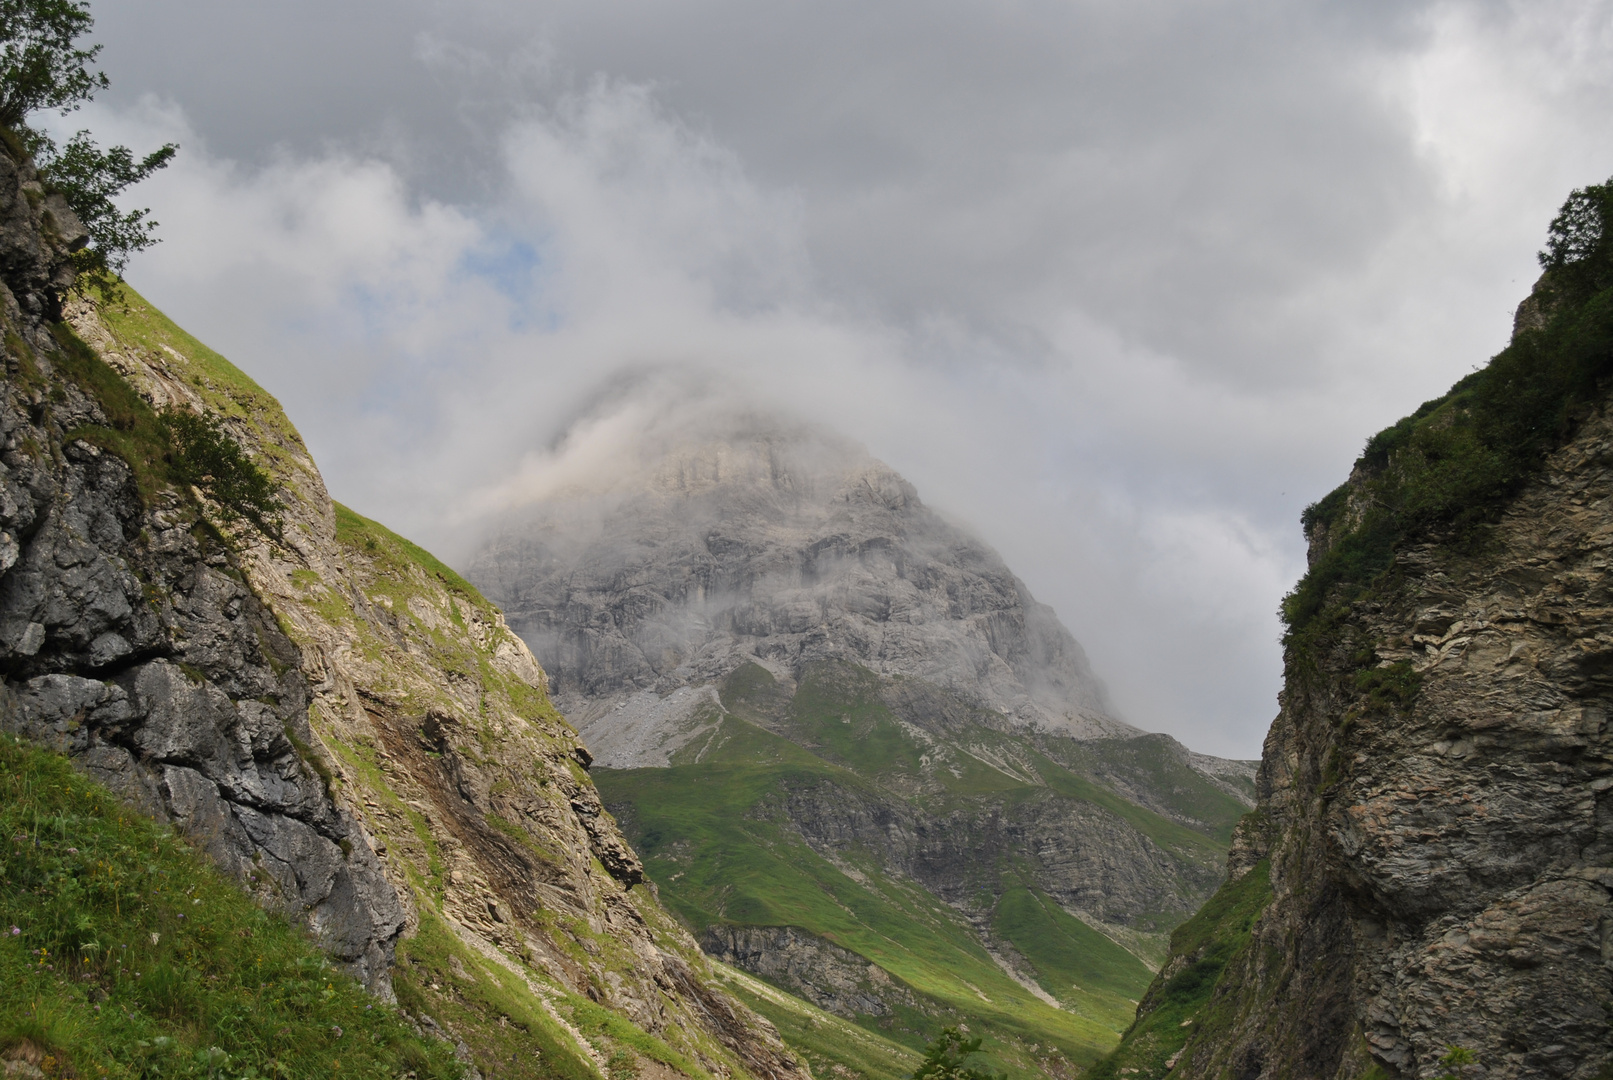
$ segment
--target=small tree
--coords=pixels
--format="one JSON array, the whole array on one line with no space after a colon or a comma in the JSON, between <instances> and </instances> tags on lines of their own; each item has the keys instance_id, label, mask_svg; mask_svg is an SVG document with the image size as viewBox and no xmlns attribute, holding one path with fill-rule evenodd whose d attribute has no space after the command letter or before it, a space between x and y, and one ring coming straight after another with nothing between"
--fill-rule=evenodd
<instances>
[{"instance_id":1,"label":"small tree","mask_svg":"<svg viewBox=\"0 0 1613 1080\"><path fill-rule=\"evenodd\" d=\"M955 1026L943 1029L927 1048L926 1055L919 1067L912 1075L912 1080L1004 1080L1003 1075L963 1064L967 1058L981 1049L981 1037L965 1038Z\"/></svg>"},{"instance_id":2,"label":"small tree","mask_svg":"<svg viewBox=\"0 0 1613 1080\"><path fill-rule=\"evenodd\" d=\"M1477 1055L1469 1049L1456 1045L1448 1045L1446 1053L1439 1058L1439 1063L1448 1070L1438 1080L1459 1080L1470 1073L1469 1066L1476 1066L1478 1062Z\"/></svg>"},{"instance_id":3,"label":"small tree","mask_svg":"<svg viewBox=\"0 0 1613 1080\"><path fill-rule=\"evenodd\" d=\"M1549 226L1546 248L1538 256L1540 265L1551 274L1555 287L1571 301L1583 300L1613 284L1613 178L1605 183L1573 190Z\"/></svg>"},{"instance_id":4,"label":"small tree","mask_svg":"<svg viewBox=\"0 0 1613 1080\"><path fill-rule=\"evenodd\" d=\"M29 114L40 109L71 111L109 84L105 74L89 69L102 46L80 49L74 44L94 23L86 4L71 0L0 0L0 124L15 129L24 125Z\"/></svg>"},{"instance_id":5,"label":"small tree","mask_svg":"<svg viewBox=\"0 0 1613 1080\"><path fill-rule=\"evenodd\" d=\"M109 85L106 75L91 68L102 47L80 48L77 41L91 29L94 21L84 0L0 0L0 124L14 132L36 163L45 184L62 195L89 232L89 244L73 256L79 275L79 288L94 287L105 297L111 297L131 255L157 243L149 209L120 211L112 198L167 164L179 148L172 142L137 160L130 149L120 146L102 151L86 131L80 131L63 147L27 121L34 112L51 108L68 115Z\"/></svg>"}]
</instances>

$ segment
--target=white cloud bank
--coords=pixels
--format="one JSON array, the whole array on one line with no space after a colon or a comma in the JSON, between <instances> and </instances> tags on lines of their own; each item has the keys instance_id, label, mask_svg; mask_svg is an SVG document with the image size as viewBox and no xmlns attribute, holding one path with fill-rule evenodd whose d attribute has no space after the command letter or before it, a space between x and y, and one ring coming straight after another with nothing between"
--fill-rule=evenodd
<instances>
[{"instance_id":1,"label":"white cloud bank","mask_svg":"<svg viewBox=\"0 0 1613 1080\"><path fill-rule=\"evenodd\" d=\"M673 80L628 49L596 63L615 75L554 82L551 70L594 40L579 9L558 5L552 47L523 42L515 55L551 89L543 104L509 100L489 135L475 196L457 200L416 170L418 133L384 138L395 118L373 116L375 137L290 146L246 163L209 150L225 129L195 88L82 113L102 137L142 147L173 137L185 147L174 165L137 192L162 223L164 243L134 264L134 285L278 395L309 441L337 497L458 561L485 506L609 459L612 437L661 421L623 410L564 440L570 423L626 381L659 372L664 415L736 399L822 421L869 445L936 505L979 531L1072 627L1127 718L1212 753L1257 757L1280 677L1275 606L1304 566L1297 512L1343 478L1364 437L1437 393L1501 346L1548 219L1569 188L1613 174L1613 56L1608 3L1525 4L1438 4L1365 30L1316 12L1248 47L1237 35L1259 12L1229 3L1201 31L1227 43L1229 68L1194 51L1193 26L1108 5L1076 5L1120 52L1070 45L1089 65L1062 104L1006 61L950 98L931 69L947 54L926 30L910 40L855 22L846 49L884 48L889 62L835 78L833 58L802 49L793 83L753 71L727 75L727 99L692 75ZM496 72L477 92L509 94L508 65L477 44L427 49L437 69ZM957 31L984 58L1038 32L1006 24ZM784 131L742 98L752 85Z\"/></svg>"}]
</instances>

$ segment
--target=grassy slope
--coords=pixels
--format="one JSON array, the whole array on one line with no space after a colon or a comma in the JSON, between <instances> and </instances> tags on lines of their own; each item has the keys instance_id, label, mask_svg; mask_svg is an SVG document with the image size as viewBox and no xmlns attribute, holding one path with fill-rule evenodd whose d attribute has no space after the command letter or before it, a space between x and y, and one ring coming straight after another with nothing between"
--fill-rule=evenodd
<instances>
[{"instance_id":1,"label":"grassy slope","mask_svg":"<svg viewBox=\"0 0 1613 1080\"><path fill-rule=\"evenodd\" d=\"M421 1040L391 1007L380 1005L351 979L333 970L300 930L264 912L171 831L128 811L108 792L73 771L59 756L0 736L0 1053L29 1054L53 1059L46 1075L292 1077L457 1077L461 1071L445 1043Z\"/></svg>"},{"instance_id":2,"label":"grassy slope","mask_svg":"<svg viewBox=\"0 0 1613 1080\"><path fill-rule=\"evenodd\" d=\"M1194 1027L1213 1027L1217 1019L1211 1008L1213 988L1227 964L1247 945L1253 923L1270 899L1269 865L1262 861L1238 880L1224 885L1209 902L1172 935L1171 956L1192 959L1168 978L1157 978L1139 1007L1137 1019L1123 1037L1122 1044L1087 1073L1088 1080L1108 1080L1128 1075L1147 1080L1164 1077L1168 1071L1167 1062L1182 1049Z\"/></svg>"},{"instance_id":3,"label":"grassy slope","mask_svg":"<svg viewBox=\"0 0 1613 1080\"><path fill-rule=\"evenodd\" d=\"M1064 1002L1065 1010L1051 1008L1004 975L957 913L915 885L885 877L872 853L847 850L837 867L805 846L787 826L781 808L782 793L826 785L890 797L892 788L912 790L922 776L932 784L912 798L933 814L986 797L998 802L1051 797L1082 799L1125 819L1161 846L1194 858L1220 860L1224 843L1142 809L1042 754L1028 755L1041 784L1015 778L967 754L954 755L946 769L925 768L924 751L877 697L877 681L865 672L841 670L807 675L793 701L782 700L764 671L744 669L723 690L726 705L788 734L788 739L731 714L712 735L681 750L670 769L596 770L595 779L641 854L667 905L694 928L719 923L798 926L869 958L920 995L932 1015L897 1016L884 1032L915 1049L942 1024L962 1020L988 1034L988 1046L1012 1072L1032 1069L1041 1047L1056 1046L1074 1062L1089 1062L1114 1045L1153 974L1135 957L1028 886L1012 856L979 869L982 888L1006 892L993 917L993 931L1028 957L1043 988ZM966 736L981 751L1026 755L1022 742L981 727Z\"/></svg>"},{"instance_id":4,"label":"grassy slope","mask_svg":"<svg viewBox=\"0 0 1613 1080\"><path fill-rule=\"evenodd\" d=\"M789 1044L804 1056L817 1077L843 1076L845 1069L869 1078L910 1076L920 1062L920 1055L910 1048L818 1008L740 970L716 963L714 967L727 990L773 1023Z\"/></svg>"}]
</instances>

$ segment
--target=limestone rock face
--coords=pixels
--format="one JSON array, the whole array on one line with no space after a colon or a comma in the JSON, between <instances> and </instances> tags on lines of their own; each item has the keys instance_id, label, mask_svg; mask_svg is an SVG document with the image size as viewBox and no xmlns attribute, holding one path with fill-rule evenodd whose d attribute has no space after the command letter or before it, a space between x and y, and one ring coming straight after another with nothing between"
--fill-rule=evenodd
<instances>
[{"instance_id":1,"label":"limestone rock face","mask_svg":"<svg viewBox=\"0 0 1613 1080\"><path fill-rule=\"evenodd\" d=\"M1234 847L1234 875L1269 856L1273 899L1208 1006L1213 1020L1188 1043L1171 1076L1276 1078L1429 1077L1451 1071L1438 1062L1454 1046L1472 1052L1484 1077L1604 1077L1613 1065L1613 735L1607 722L1613 687L1613 418L1603 405L1505 510L1483 548L1468 555L1426 543L1399 551L1389 598L1356 604L1348 616L1347 644L1326 650L1312 672L1292 669L1260 768L1261 810ZM1371 677L1354 676L1366 646L1373 651L1365 670L1414 672L1419 687L1409 707L1387 707L1370 697Z\"/></svg>"},{"instance_id":2,"label":"limestone rock face","mask_svg":"<svg viewBox=\"0 0 1613 1080\"><path fill-rule=\"evenodd\" d=\"M83 247L89 238L87 231L60 194L46 194L30 161L15 159L8 150L0 150L0 280L4 281L14 303L31 321L59 316L59 293L73 283L75 273L66 255Z\"/></svg>"},{"instance_id":3,"label":"limestone rock face","mask_svg":"<svg viewBox=\"0 0 1613 1080\"><path fill-rule=\"evenodd\" d=\"M735 417L724 431L657 452L632 471L562 493L500 522L467 573L506 612L512 626L544 661L561 703L605 766L665 765L697 703L666 705L668 694L715 683L746 662L759 662L786 680L814 661L849 660L882 675L920 678L1032 729L1086 738L1135 736L1140 732L1114 717L1078 643L989 547L923 505L910 483L859 448L832 436L776 420Z\"/></svg>"},{"instance_id":4,"label":"limestone rock face","mask_svg":"<svg viewBox=\"0 0 1613 1080\"><path fill-rule=\"evenodd\" d=\"M149 812L177 824L268 906L306 922L330 952L379 993L390 993L387 973L405 913L354 816L335 801L303 748L314 742L308 723L309 687L299 665L299 652L246 583L239 559L172 494L143 506L132 471L121 459L67 433L114 423L94 397L55 367L65 361L42 318L56 310L53 291L72 278L65 254L84 234L59 197L43 198L30 168L0 151L0 317L12 339L0 391L0 726L70 754L92 774Z\"/></svg>"}]
</instances>

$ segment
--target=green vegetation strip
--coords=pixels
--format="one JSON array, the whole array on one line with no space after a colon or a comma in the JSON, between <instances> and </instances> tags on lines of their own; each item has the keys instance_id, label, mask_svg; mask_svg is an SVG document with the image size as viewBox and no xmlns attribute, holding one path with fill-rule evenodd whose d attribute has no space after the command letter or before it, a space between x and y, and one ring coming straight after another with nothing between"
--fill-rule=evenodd
<instances>
[{"instance_id":1,"label":"green vegetation strip","mask_svg":"<svg viewBox=\"0 0 1613 1080\"><path fill-rule=\"evenodd\" d=\"M1213 991L1224 970L1247 946L1255 920L1270 900L1269 863L1263 860L1240 878L1224 885L1197 914L1172 933L1171 957L1193 957L1192 961L1169 977L1157 979L1140 1006L1136 1021L1123 1037L1120 1046L1087 1072L1082 1080L1117 1080L1122 1076L1161 1077L1167 1072L1166 1062L1183 1048L1193 1031L1213 1029L1222 1018L1209 1014Z\"/></svg>"},{"instance_id":2,"label":"green vegetation strip","mask_svg":"<svg viewBox=\"0 0 1613 1080\"><path fill-rule=\"evenodd\" d=\"M170 830L131 812L104 789L79 775L59 756L0 735L0 1054L36 1058L49 1075L265 1078L394 1077L459 1077L462 1071L445 1044L420 1038L397 1013L329 964L302 930L266 913Z\"/></svg>"}]
</instances>

